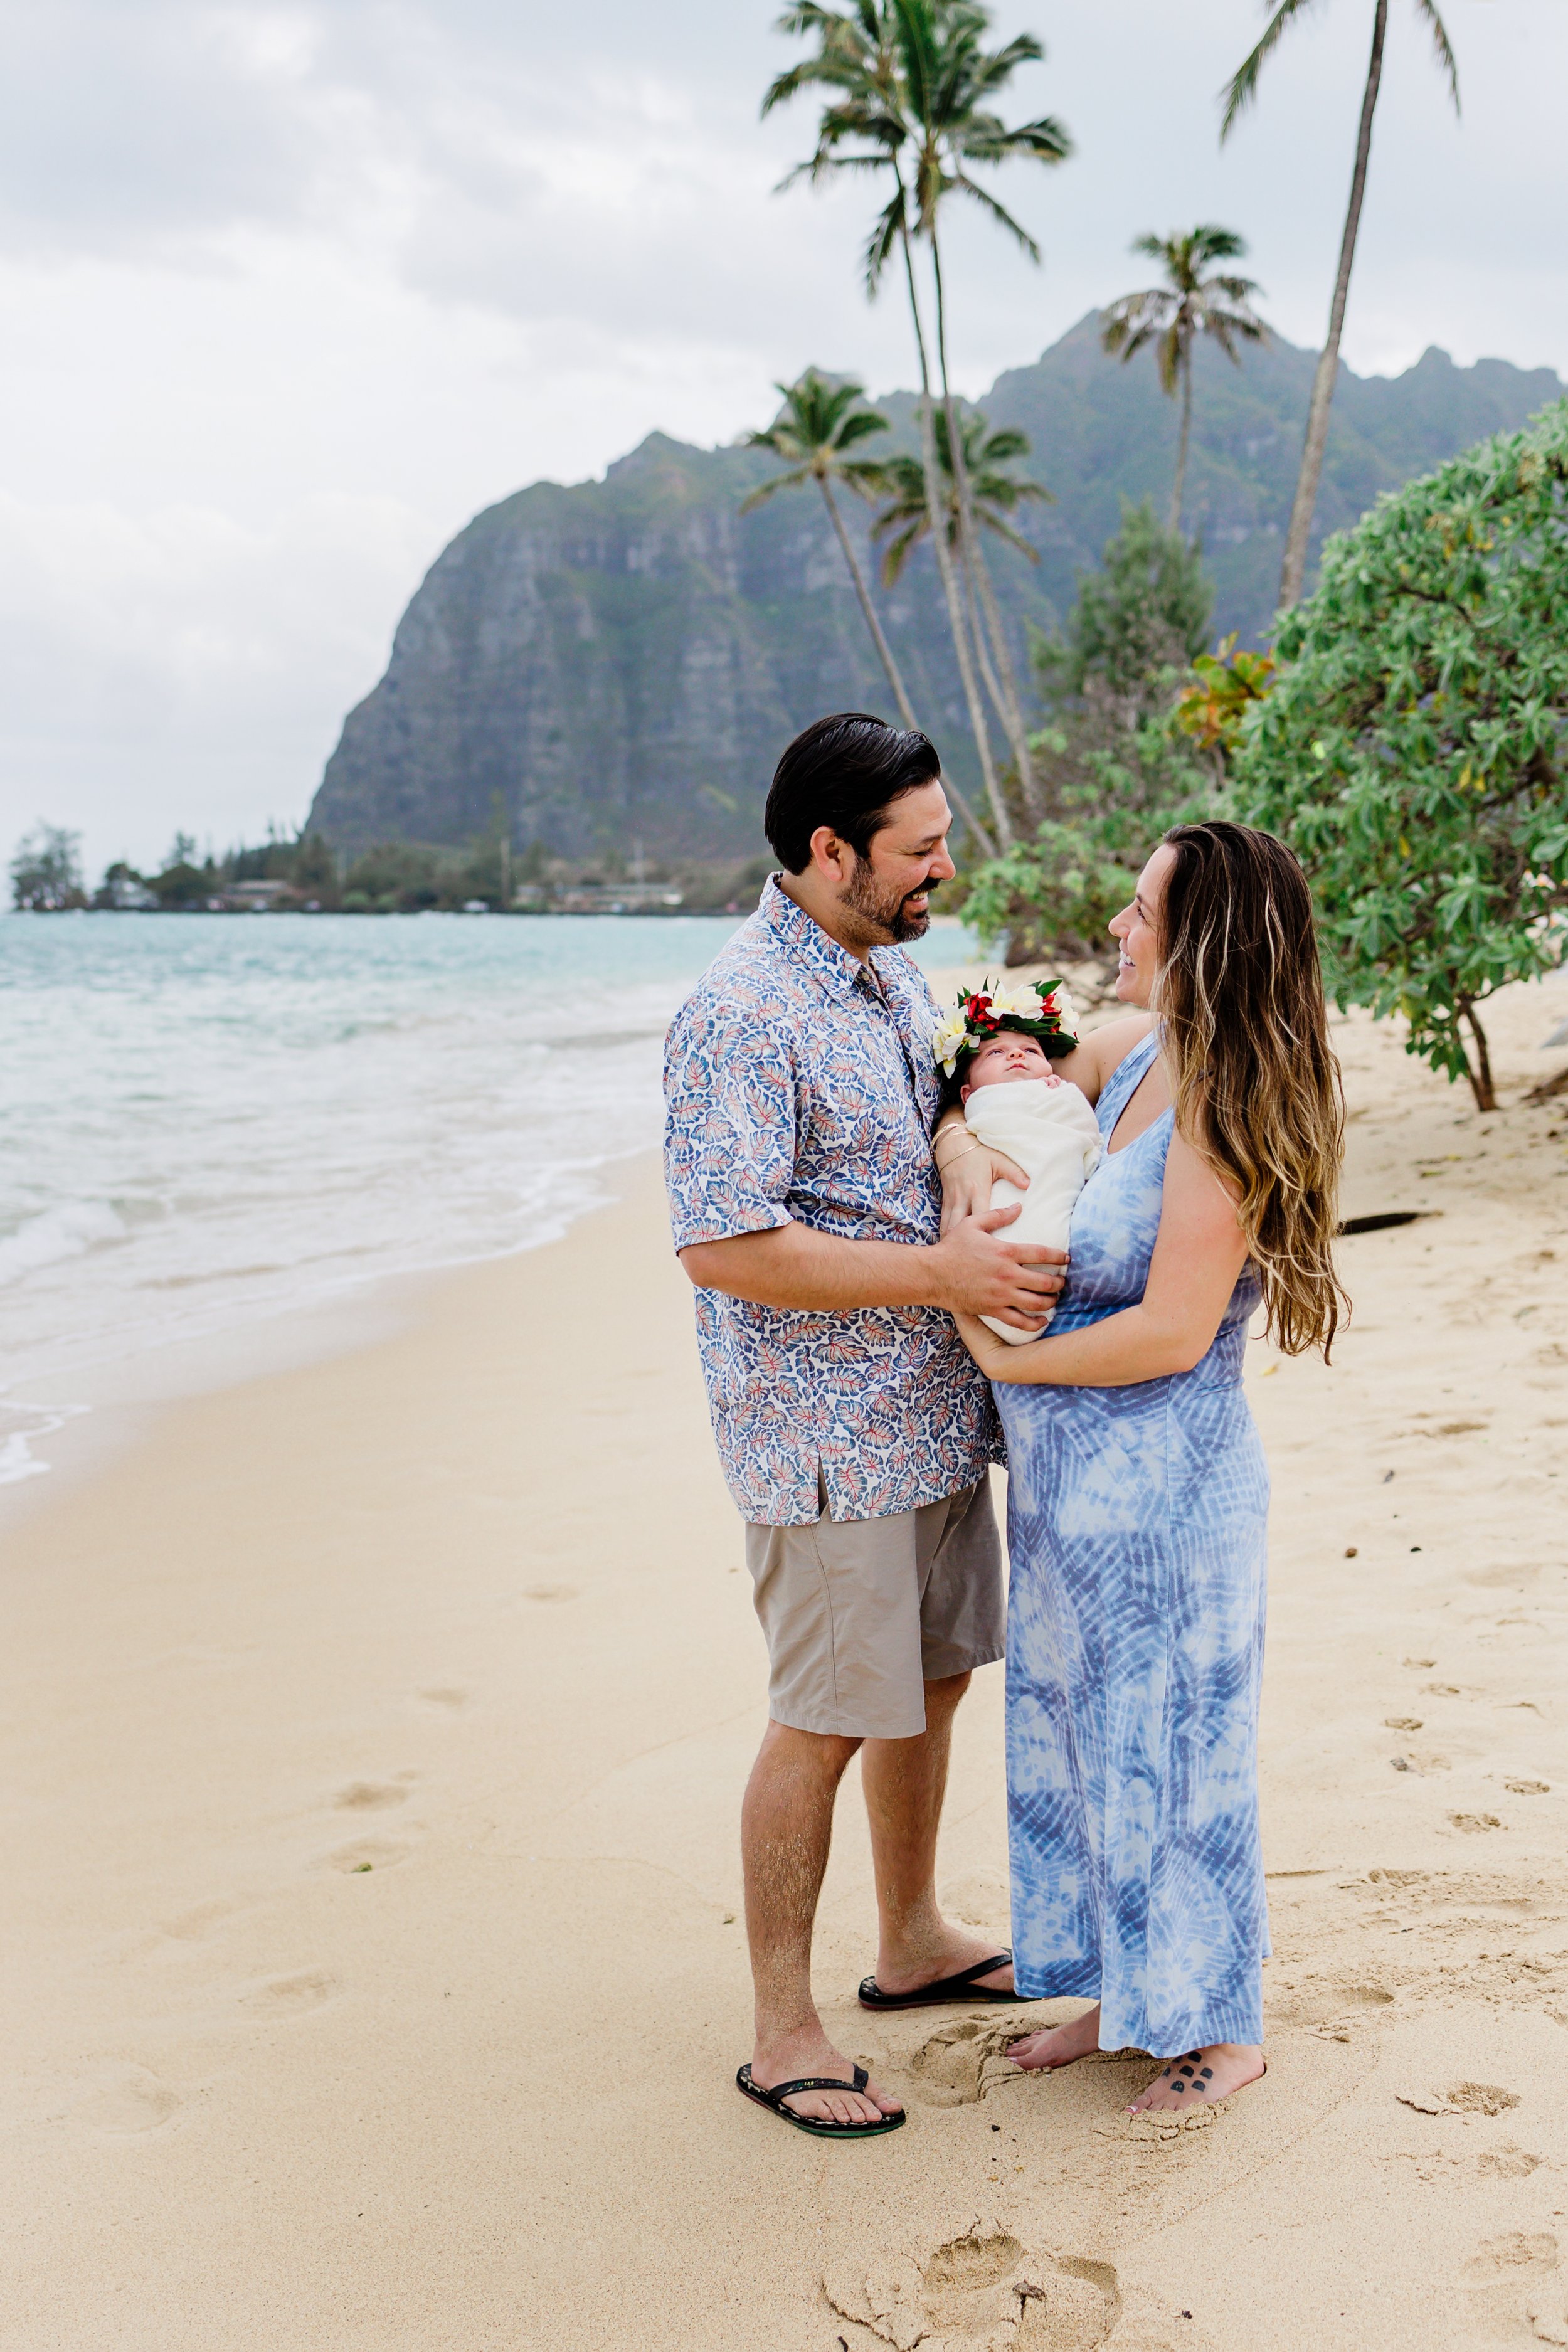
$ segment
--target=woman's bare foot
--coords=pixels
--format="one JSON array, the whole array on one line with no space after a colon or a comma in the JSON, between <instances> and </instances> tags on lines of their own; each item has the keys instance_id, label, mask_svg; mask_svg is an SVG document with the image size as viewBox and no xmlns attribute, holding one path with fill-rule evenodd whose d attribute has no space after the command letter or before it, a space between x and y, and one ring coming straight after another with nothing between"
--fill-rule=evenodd
<instances>
[{"instance_id":1,"label":"woman's bare foot","mask_svg":"<svg viewBox=\"0 0 1568 2352\"><path fill-rule=\"evenodd\" d=\"M902 2112L902 2103L869 2082L864 2094L850 2088L855 2070L854 2062L837 2051L819 2027L791 2036L780 2037L764 2047L759 2041L751 2077L759 2089L772 2089L783 2082L805 2078L826 2078L843 2083L842 2090L805 2092L791 2095L784 2103L789 2111L805 2119L852 2124L875 2123L882 2117Z\"/></svg>"},{"instance_id":2,"label":"woman's bare foot","mask_svg":"<svg viewBox=\"0 0 1568 2352\"><path fill-rule=\"evenodd\" d=\"M1207 2101L1223 2098L1259 2079L1267 2069L1261 2047L1217 2043L1169 2061L1158 2077L1127 2110L1129 2114L1160 2111L1179 2112Z\"/></svg>"},{"instance_id":3,"label":"woman's bare foot","mask_svg":"<svg viewBox=\"0 0 1568 2352\"><path fill-rule=\"evenodd\" d=\"M1095 2052L1099 2046L1100 2005L1096 2003L1065 2026L1035 2032L1013 2043L1005 2053L1012 2063L1027 2071L1054 2070L1071 2063Z\"/></svg>"}]
</instances>

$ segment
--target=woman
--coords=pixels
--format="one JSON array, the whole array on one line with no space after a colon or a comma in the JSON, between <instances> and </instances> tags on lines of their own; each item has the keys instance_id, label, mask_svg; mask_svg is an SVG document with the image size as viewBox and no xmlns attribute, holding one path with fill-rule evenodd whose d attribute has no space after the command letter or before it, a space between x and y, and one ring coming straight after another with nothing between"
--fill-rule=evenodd
<instances>
[{"instance_id":1,"label":"woman","mask_svg":"<svg viewBox=\"0 0 1568 2352\"><path fill-rule=\"evenodd\" d=\"M1117 995L1142 1013L1098 1031L1056 1066L1094 1101L1106 1150L1073 1213L1068 1284L1046 1337L1016 1348L962 1318L964 1342L993 1381L1009 1446L1008 1773L1016 1982L1024 1997L1093 1996L1095 2004L1068 2026L1027 2035L1009 2053L1024 2069L1055 2069L1100 2048L1139 2047L1168 2060L1133 2109L1181 2109L1235 2092L1263 2074L1260 1964L1268 1948L1256 1784L1257 1716L1264 1626L1268 1475L1240 1382L1249 1320L1261 1302L1274 1343L1290 1355L1331 1344L1344 1300L1331 1261L1343 1120L1337 1065L1329 1045L1309 892L1295 857L1271 836L1232 823L1177 826L1143 868L1133 901L1109 926L1120 947ZM961 1173L970 1201L987 1163L974 1153Z\"/></svg>"}]
</instances>

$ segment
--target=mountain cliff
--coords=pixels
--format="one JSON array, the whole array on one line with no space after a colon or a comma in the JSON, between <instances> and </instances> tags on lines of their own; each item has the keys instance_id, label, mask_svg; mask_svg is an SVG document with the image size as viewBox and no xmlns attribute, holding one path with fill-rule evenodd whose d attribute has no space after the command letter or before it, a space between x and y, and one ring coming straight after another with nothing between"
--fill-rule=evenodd
<instances>
[{"instance_id":1,"label":"mountain cliff","mask_svg":"<svg viewBox=\"0 0 1568 2352\"><path fill-rule=\"evenodd\" d=\"M739 503L774 467L766 457L737 447L701 451L655 433L595 483L533 485L479 514L437 558L401 619L385 677L346 719L308 823L348 853L390 838L453 845L503 825L516 845L587 861L642 845L654 856L745 856L760 845L760 808L779 748L808 719L832 708L889 709L889 698L816 489L784 493L742 520ZM1023 521L1038 561L990 543L996 588L1025 665L1028 627L1057 628L1129 499L1168 499L1176 420L1146 357L1125 366L1105 358L1092 314L1030 366L1005 373L981 404L990 417L1029 433L1032 469L1054 498ZM1216 352L1199 352L1186 523L1200 532L1217 593L1215 628L1258 643L1268 632L1315 357L1276 340L1235 369ZM1515 427L1563 389L1553 373L1488 360L1462 369L1435 348L1397 379L1361 379L1342 368L1316 522L1316 545L1388 489L1489 433ZM962 783L975 782L963 705L929 548L920 550L895 590L875 592L916 707ZM896 394L876 403L895 427L886 445L913 446L913 399ZM867 510L848 499L847 520L867 566Z\"/></svg>"}]
</instances>

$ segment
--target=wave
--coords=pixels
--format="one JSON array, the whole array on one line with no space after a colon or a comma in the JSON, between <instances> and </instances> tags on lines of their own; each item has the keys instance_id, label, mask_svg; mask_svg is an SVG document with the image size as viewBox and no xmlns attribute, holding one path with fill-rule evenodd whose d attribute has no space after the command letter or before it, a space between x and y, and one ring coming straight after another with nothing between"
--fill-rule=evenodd
<instances>
[{"instance_id":1,"label":"wave","mask_svg":"<svg viewBox=\"0 0 1568 2352\"><path fill-rule=\"evenodd\" d=\"M29 1218L0 1242L0 1287L16 1281L46 1266L83 1255L97 1244L124 1239L128 1231L121 1216L106 1202L89 1201L61 1204Z\"/></svg>"}]
</instances>

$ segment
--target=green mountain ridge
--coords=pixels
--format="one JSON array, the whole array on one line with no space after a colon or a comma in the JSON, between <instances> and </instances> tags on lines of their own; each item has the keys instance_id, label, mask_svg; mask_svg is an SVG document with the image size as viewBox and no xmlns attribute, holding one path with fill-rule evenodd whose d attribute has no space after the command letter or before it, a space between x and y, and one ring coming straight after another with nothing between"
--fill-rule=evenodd
<instances>
[{"instance_id":1,"label":"green mountain ridge","mask_svg":"<svg viewBox=\"0 0 1568 2352\"><path fill-rule=\"evenodd\" d=\"M400 620L386 675L346 719L307 823L351 855L381 839L456 845L501 826L518 847L589 861L642 847L654 857L743 857L760 846L760 811L779 748L806 720L829 709L889 709L890 698L816 489L784 494L742 519L740 501L775 468L767 456L737 446L702 450L655 432L595 482L533 484L479 513L438 556ZM1034 445L1030 468L1054 497L1021 520L1038 562L990 542L997 594L1025 665L1030 625L1054 632L1130 499L1168 499L1177 419L1146 357L1125 366L1105 357L1092 313L1031 365L1005 372L979 404L994 423L1021 425ZM1215 633L1267 639L1316 355L1275 339L1239 367L1200 349L1186 523L1199 533L1216 587ZM1362 378L1341 368L1312 551L1387 490L1489 434L1516 427L1564 389L1554 373L1489 359L1461 369L1436 347L1397 378ZM895 589L875 591L914 703L962 785L976 784L961 689L929 547L921 549ZM875 402L893 427L885 446L914 446L914 396L895 393ZM869 573L868 509L849 499L846 519Z\"/></svg>"}]
</instances>

